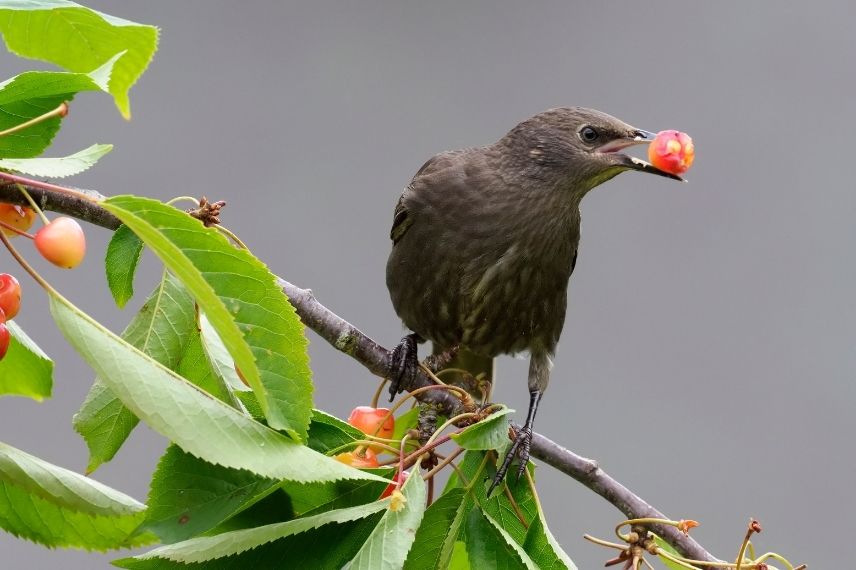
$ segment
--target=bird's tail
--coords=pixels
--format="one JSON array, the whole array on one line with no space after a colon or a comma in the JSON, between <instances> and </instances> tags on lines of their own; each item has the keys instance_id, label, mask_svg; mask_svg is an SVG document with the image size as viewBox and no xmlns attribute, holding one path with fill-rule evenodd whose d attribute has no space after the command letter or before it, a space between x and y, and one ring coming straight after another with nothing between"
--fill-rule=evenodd
<instances>
[{"instance_id":1,"label":"bird's tail","mask_svg":"<svg viewBox=\"0 0 856 570\"><path fill-rule=\"evenodd\" d=\"M442 369L446 371L441 373L441 378L445 383L458 385L469 391L478 402L487 397L490 390L490 385L495 377L494 370L494 358L483 356L462 348L457 353ZM435 344L433 348L435 355L443 354L443 349Z\"/></svg>"}]
</instances>

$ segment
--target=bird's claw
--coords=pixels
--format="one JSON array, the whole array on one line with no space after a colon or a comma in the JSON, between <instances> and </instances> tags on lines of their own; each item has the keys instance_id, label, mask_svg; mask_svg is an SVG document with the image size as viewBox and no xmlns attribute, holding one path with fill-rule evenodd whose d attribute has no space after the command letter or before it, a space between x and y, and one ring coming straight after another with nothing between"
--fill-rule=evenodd
<instances>
[{"instance_id":1,"label":"bird's claw","mask_svg":"<svg viewBox=\"0 0 856 570\"><path fill-rule=\"evenodd\" d=\"M396 395L412 384L415 379L419 365L417 344L418 338L415 333L403 337L399 343L392 351L388 367L387 377L390 381L389 391L390 397L390 402L394 399Z\"/></svg>"},{"instance_id":2,"label":"bird's claw","mask_svg":"<svg viewBox=\"0 0 856 570\"><path fill-rule=\"evenodd\" d=\"M502 482L511 464L515 457L519 458L519 465L517 471L517 482L523 476L529 461L532 436L532 429L529 427L524 427L516 432L514 441L505 456L501 465L497 471L487 493L488 498L492 493Z\"/></svg>"}]
</instances>

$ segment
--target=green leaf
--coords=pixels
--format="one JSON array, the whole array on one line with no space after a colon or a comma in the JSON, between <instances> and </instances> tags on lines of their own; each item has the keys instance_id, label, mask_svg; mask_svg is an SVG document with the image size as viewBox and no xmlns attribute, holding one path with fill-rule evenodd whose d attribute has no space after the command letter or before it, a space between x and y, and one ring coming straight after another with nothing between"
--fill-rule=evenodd
<instances>
[{"instance_id":1,"label":"green leaf","mask_svg":"<svg viewBox=\"0 0 856 570\"><path fill-rule=\"evenodd\" d=\"M391 439L395 439L400 440L411 429L416 429L419 416L420 408L416 406L395 418L395 426Z\"/></svg>"},{"instance_id":2,"label":"green leaf","mask_svg":"<svg viewBox=\"0 0 856 570\"><path fill-rule=\"evenodd\" d=\"M488 500L487 490L495 474L494 462L489 459L485 461L486 451L467 451L453 479L450 478L450 485L464 486L482 509L518 544L523 544L527 534L527 528L537 515L537 506L525 475L518 481L515 474L508 475L503 484L514 499L513 504L501 487ZM534 466L531 462L528 467L530 474L534 473ZM459 471L465 477L465 482L460 481Z\"/></svg>"},{"instance_id":3,"label":"green leaf","mask_svg":"<svg viewBox=\"0 0 856 570\"><path fill-rule=\"evenodd\" d=\"M680 554L668 543L659 536L652 534L657 545L661 550L665 551L674 556L680 556ZM663 565L670 570L686 570L686 567L677 564L660 555L659 558Z\"/></svg>"},{"instance_id":4,"label":"green leaf","mask_svg":"<svg viewBox=\"0 0 856 570\"><path fill-rule=\"evenodd\" d=\"M490 568L499 570L514 569L539 570L536 565L516 542L488 515L475 506L471 511L467 520L467 531L466 544L470 564L476 568Z\"/></svg>"},{"instance_id":5,"label":"green leaf","mask_svg":"<svg viewBox=\"0 0 856 570\"><path fill-rule=\"evenodd\" d=\"M257 422L209 395L101 326L54 291L50 291L50 309L58 327L68 341L98 374L100 378L135 415L190 454L217 465L248 470L267 478L301 481L317 481L347 479L382 479L377 476L354 469L296 443L279 433Z\"/></svg>"},{"instance_id":6,"label":"green leaf","mask_svg":"<svg viewBox=\"0 0 856 570\"><path fill-rule=\"evenodd\" d=\"M406 502L400 511L387 510L370 536L358 553L346 567L350 570L397 570L402 568L416 535L424 514L427 495L425 483L418 468L414 468L401 489Z\"/></svg>"},{"instance_id":7,"label":"green leaf","mask_svg":"<svg viewBox=\"0 0 856 570\"><path fill-rule=\"evenodd\" d=\"M146 69L157 48L158 30L153 26L139 24L104 14L65 0L0 0L0 29L9 50L20 56L51 62L73 72L91 72L121 52L121 56L115 64L109 83L109 89L121 114L126 118L130 118L129 90Z\"/></svg>"},{"instance_id":8,"label":"green leaf","mask_svg":"<svg viewBox=\"0 0 856 570\"><path fill-rule=\"evenodd\" d=\"M12 321L7 321L6 326L11 336L11 341L7 353L0 363L0 395L15 395L24 396L40 401L51 396L52 384L53 361L30 339L23 330Z\"/></svg>"},{"instance_id":9,"label":"green leaf","mask_svg":"<svg viewBox=\"0 0 856 570\"><path fill-rule=\"evenodd\" d=\"M385 500L354 507L326 512L321 514L259 527L228 532L209 537L198 537L174 544L161 547L131 558L116 561L117 565L128 568L149 567L136 565L135 562L149 560L170 561L190 564L211 561L232 556L265 546L277 540L335 523L339 524L358 520L388 509L389 501Z\"/></svg>"},{"instance_id":10,"label":"green leaf","mask_svg":"<svg viewBox=\"0 0 856 570\"><path fill-rule=\"evenodd\" d=\"M218 399L240 410L244 410L242 405L220 376L216 374L205 352L202 341L202 334L198 331L194 331L186 344L184 353L180 362L176 369L177 373L195 385L201 388Z\"/></svg>"},{"instance_id":11,"label":"green leaf","mask_svg":"<svg viewBox=\"0 0 856 570\"><path fill-rule=\"evenodd\" d=\"M484 419L466 428L458 434L452 434L451 437L459 446L469 450L483 450L500 449L508 443L508 423L502 419L515 410L504 407Z\"/></svg>"},{"instance_id":12,"label":"green leaf","mask_svg":"<svg viewBox=\"0 0 856 570\"><path fill-rule=\"evenodd\" d=\"M350 507L371 502L378 499L391 480L385 480L384 482L372 481L346 481L306 483L283 482L281 487L289 496L295 513L301 516L313 515L332 510ZM394 468L379 468L367 471L381 476L391 478L394 472Z\"/></svg>"},{"instance_id":13,"label":"green leaf","mask_svg":"<svg viewBox=\"0 0 856 570\"><path fill-rule=\"evenodd\" d=\"M558 570L562 569L577 570L576 566L563 550L549 530L543 517L543 513L539 513L531 523L523 547L526 552L541 570Z\"/></svg>"},{"instance_id":14,"label":"green leaf","mask_svg":"<svg viewBox=\"0 0 856 570\"><path fill-rule=\"evenodd\" d=\"M226 347L204 313L200 313L199 324L202 346L212 372L220 380L223 385L228 387L233 391L252 393L250 388L239 378L235 365Z\"/></svg>"},{"instance_id":15,"label":"green leaf","mask_svg":"<svg viewBox=\"0 0 856 570\"><path fill-rule=\"evenodd\" d=\"M472 498L461 488L456 488L443 495L431 505L427 509L421 525L417 532L413 547L408 555L404 568L408 570L429 570L448 567L454 554L455 544L464 544L457 541L462 525L473 505Z\"/></svg>"},{"instance_id":16,"label":"green leaf","mask_svg":"<svg viewBox=\"0 0 856 570\"><path fill-rule=\"evenodd\" d=\"M133 283L137 267L139 263L143 247L142 241L126 225L121 225L114 233L108 245L105 257L105 268L108 285L115 302L119 308L123 308L133 296L134 292Z\"/></svg>"},{"instance_id":17,"label":"green leaf","mask_svg":"<svg viewBox=\"0 0 856 570\"><path fill-rule=\"evenodd\" d=\"M100 550L151 543L153 537L145 534L133 539L132 535L144 518L145 506L126 495L81 475L54 465L0 442L0 527L15 535L52 547L77 547L93 550Z\"/></svg>"},{"instance_id":18,"label":"green leaf","mask_svg":"<svg viewBox=\"0 0 856 570\"><path fill-rule=\"evenodd\" d=\"M185 351L185 347L192 333L196 332L194 300L174 276L165 271L163 278L123 333L123 339L166 367L175 368ZM103 463L112 459L138 422L137 418L101 380L97 378L80 410L73 418L73 427L85 440L90 452L88 472L92 472Z\"/></svg>"},{"instance_id":19,"label":"green leaf","mask_svg":"<svg viewBox=\"0 0 856 570\"><path fill-rule=\"evenodd\" d=\"M363 438L364 434L356 428L336 417L319 410L313 410L312 419L309 430L308 445L313 449L322 453L327 453L337 448Z\"/></svg>"},{"instance_id":20,"label":"green leaf","mask_svg":"<svg viewBox=\"0 0 856 570\"><path fill-rule=\"evenodd\" d=\"M85 91L106 90L109 77L116 58L108 61L100 68L90 73L77 73L38 71L26 72L0 83L0 130L5 130L45 114L57 108L61 103L72 100L77 93ZM61 124L61 117L53 117L14 133L0 137L0 157L9 158L26 158L40 155L50 144ZM4 17L0 13L0 21Z\"/></svg>"},{"instance_id":21,"label":"green leaf","mask_svg":"<svg viewBox=\"0 0 856 570\"><path fill-rule=\"evenodd\" d=\"M12 170L34 176L58 178L70 176L84 171L90 168L102 157L111 151L114 146L107 144L96 144L74 154L60 158L40 158L0 159L0 169Z\"/></svg>"},{"instance_id":22,"label":"green leaf","mask_svg":"<svg viewBox=\"0 0 856 570\"><path fill-rule=\"evenodd\" d=\"M129 196L117 196L102 202L102 206L131 228L160 258L191 292L227 348L235 363L257 396L270 426L300 440L305 440L312 407L312 388L306 341L301 323L268 269L247 251L234 248L222 234L177 209L154 200Z\"/></svg>"},{"instance_id":23,"label":"green leaf","mask_svg":"<svg viewBox=\"0 0 856 570\"><path fill-rule=\"evenodd\" d=\"M279 482L263 478L244 470L230 469L210 464L184 452L175 446L170 446L162 457L152 478L147 504L149 508L144 528L153 531L164 543L172 543L187 539L211 529L255 501L279 487Z\"/></svg>"},{"instance_id":24,"label":"green leaf","mask_svg":"<svg viewBox=\"0 0 856 570\"><path fill-rule=\"evenodd\" d=\"M462 541L455 541L452 556L449 563L448 570L471 570L471 566L469 562L469 559L466 548L466 544Z\"/></svg>"}]
</instances>

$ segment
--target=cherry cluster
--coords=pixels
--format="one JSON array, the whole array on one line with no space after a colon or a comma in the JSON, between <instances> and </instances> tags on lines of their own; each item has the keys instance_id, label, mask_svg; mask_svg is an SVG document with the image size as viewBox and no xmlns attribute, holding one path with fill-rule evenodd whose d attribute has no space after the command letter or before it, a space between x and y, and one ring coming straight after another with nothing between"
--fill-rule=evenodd
<instances>
[{"instance_id":1,"label":"cherry cluster","mask_svg":"<svg viewBox=\"0 0 856 570\"><path fill-rule=\"evenodd\" d=\"M391 439L395 429L395 419L388 408L376 408L369 406L357 406L351 413L348 419L348 423L369 436L379 439ZM338 461L362 469L379 467L377 453L383 451L382 447L370 445L358 448L353 451L341 453L335 456ZM409 475L408 471L395 473L392 483L381 493L380 500L392 495L393 491L401 486Z\"/></svg>"},{"instance_id":2,"label":"cherry cluster","mask_svg":"<svg viewBox=\"0 0 856 570\"><path fill-rule=\"evenodd\" d=\"M5 236L12 238L21 235L32 239L38 252L48 261L60 267L70 269L80 264L85 256L86 245L83 230L77 221L69 217L60 217L48 222L33 235L27 232L33 224L37 214L32 208L6 203L0 203L0 227ZM14 318L19 312L21 300L21 289L18 280L7 272L0 275L0 360L6 355L10 342L10 334L5 322Z\"/></svg>"}]
</instances>

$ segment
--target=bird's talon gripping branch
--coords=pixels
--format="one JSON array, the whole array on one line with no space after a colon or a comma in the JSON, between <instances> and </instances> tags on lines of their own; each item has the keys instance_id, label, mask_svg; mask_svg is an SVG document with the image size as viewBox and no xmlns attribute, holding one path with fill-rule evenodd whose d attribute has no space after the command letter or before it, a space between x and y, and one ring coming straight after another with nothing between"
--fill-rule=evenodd
<instances>
[{"instance_id":1,"label":"bird's talon gripping branch","mask_svg":"<svg viewBox=\"0 0 856 570\"><path fill-rule=\"evenodd\" d=\"M419 335L412 333L402 338L398 345L394 348L391 354L387 373L390 383L389 387L390 401L391 403L397 394L412 386L419 368L418 353L417 343L419 342Z\"/></svg>"}]
</instances>

